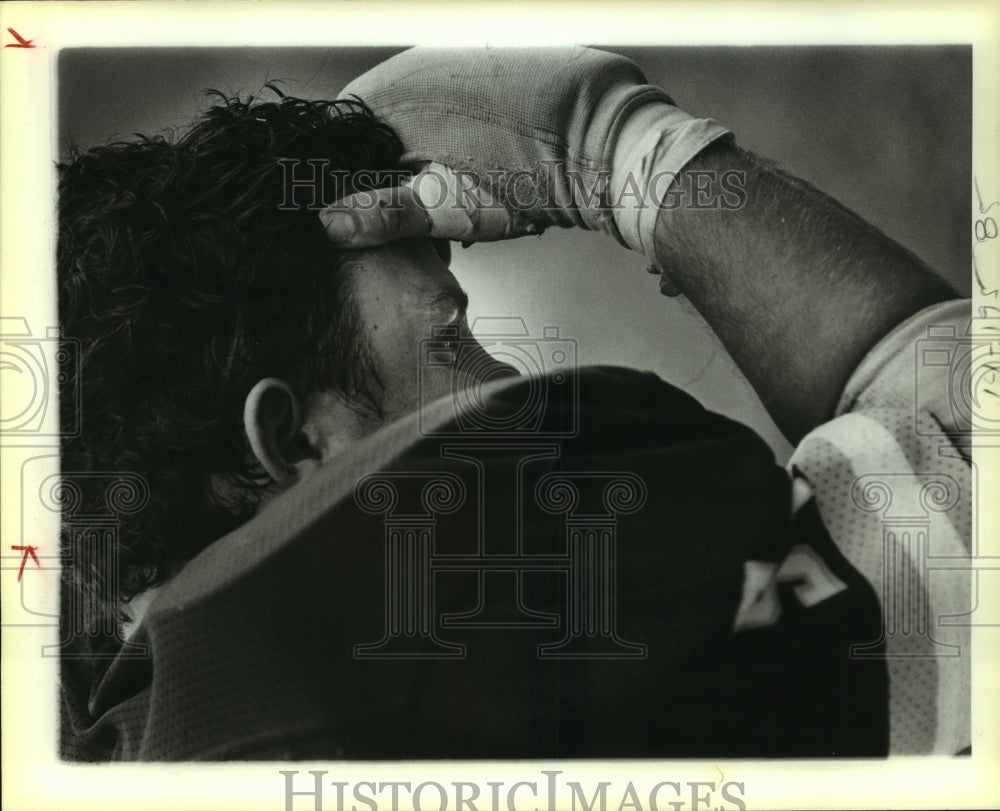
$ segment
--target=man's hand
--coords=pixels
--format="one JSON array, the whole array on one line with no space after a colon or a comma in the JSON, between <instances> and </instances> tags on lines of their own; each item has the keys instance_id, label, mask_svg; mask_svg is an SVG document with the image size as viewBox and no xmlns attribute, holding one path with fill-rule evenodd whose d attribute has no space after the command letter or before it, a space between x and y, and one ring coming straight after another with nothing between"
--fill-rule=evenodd
<instances>
[{"instance_id":1,"label":"man's hand","mask_svg":"<svg viewBox=\"0 0 1000 811\"><path fill-rule=\"evenodd\" d=\"M422 170L405 187L351 195L321 214L332 241L345 248L363 247L400 238L430 236L471 242L504 239L540 232L553 225L605 231L632 248L642 249L631 227L619 230L622 218L611 205L627 155L642 159L640 141L659 133L661 150L669 146L677 171L707 143L725 133L720 127L693 119L676 109L663 91L648 84L639 68L625 57L587 48L447 49L415 48L389 59L350 84L341 95L359 97L400 136L406 150L401 162ZM621 143L623 128L640 109L642 125Z\"/></svg>"},{"instance_id":2,"label":"man's hand","mask_svg":"<svg viewBox=\"0 0 1000 811\"><path fill-rule=\"evenodd\" d=\"M408 187L354 196L320 214L333 241L344 247L363 247L399 238L425 235L468 241L509 238L556 225L602 230L650 258L662 270L661 290L686 295L724 344L780 428L792 442L832 416L848 378L865 354L896 325L925 306L957 296L954 290L905 249L819 191L735 147L714 122L691 118L674 107L664 92L648 85L636 65L621 57L589 49L413 50L389 59L350 85L344 93L357 93L403 139L406 163L426 166ZM712 200L724 197L724 178L739 179L738 206L707 207L697 197L703 180L710 179ZM672 177L680 198L659 206L663 177ZM650 178L657 178L656 192L641 205L611 205L647 192Z\"/></svg>"}]
</instances>

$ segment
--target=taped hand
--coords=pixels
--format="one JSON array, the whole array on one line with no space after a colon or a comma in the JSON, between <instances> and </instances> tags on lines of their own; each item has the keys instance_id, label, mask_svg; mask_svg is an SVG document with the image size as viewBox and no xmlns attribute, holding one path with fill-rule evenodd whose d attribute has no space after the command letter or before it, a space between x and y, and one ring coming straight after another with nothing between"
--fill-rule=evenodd
<instances>
[{"instance_id":1,"label":"taped hand","mask_svg":"<svg viewBox=\"0 0 1000 811\"><path fill-rule=\"evenodd\" d=\"M675 107L662 89L649 85L638 67L625 57L591 48L544 48L411 49L380 64L350 84L341 95L359 97L400 137L405 151L400 162L418 172L406 185L348 196L320 214L331 240L343 248L360 248L402 238L425 236L470 242L501 240L544 231L550 225L606 231L627 247L649 254L657 206L642 202L631 190L647 187L654 168L661 175L680 170L703 146L728 133L712 121L693 118Z\"/></svg>"}]
</instances>

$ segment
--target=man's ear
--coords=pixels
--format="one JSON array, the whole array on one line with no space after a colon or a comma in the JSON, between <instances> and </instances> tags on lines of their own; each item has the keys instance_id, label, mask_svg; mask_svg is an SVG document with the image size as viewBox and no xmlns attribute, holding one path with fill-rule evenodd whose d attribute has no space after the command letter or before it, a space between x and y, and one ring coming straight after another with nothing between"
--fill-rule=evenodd
<instances>
[{"instance_id":1,"label":"man's ear","mask_svg":"<svg viewBox=\"0 0 1000 811\"><path fill-rule=\"evenodd\" d=\"M294 389L285 381L277 378L264 378L254 386L246 398L244 409L244 426L253 453L270 476L284 489L299 481L307 467L315 467L320 457L318 450L313 448L304 430L305 415L302 400Z\"/></svg>"}]
</instances>

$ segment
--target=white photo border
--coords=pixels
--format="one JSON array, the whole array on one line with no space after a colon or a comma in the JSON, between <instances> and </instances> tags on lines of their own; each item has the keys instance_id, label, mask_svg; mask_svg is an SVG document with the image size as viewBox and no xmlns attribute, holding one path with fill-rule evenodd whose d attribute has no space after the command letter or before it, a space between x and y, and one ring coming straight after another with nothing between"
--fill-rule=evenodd
<instances>
[{"instance_id":1,"label":"white photo border","mask_svg":"<svg viewBox=\"0 0 1000 811\"><path fill-rule=\"evenodd\" d=\"M32 324L57 324L54 279L57 128L57 61L60 49L75 47L303 46L436 44L481 43L668 45L968 44L973 48L973 177L985 203L1000 197L1000 4L989 2L942 2L904 2L883 6L849 2L783 3L548 3L535 5L502 3L196 2L3 3L0 13L1 52L0 171L0 306L4 317L22 317ZM3 806L13 809L286 809L285 770L298 770L296 790L308 789L309 770L326 770L325 781L475 782L489 795L488 782L539 784L537 804L522 790L524 808L548 808L543 771L561 770L556 808L570 807L569 780L591 786L611 780L609 807L618 808L626 783L633 782L641 798L662 780L683 784L739 782L745 808L991 808L1000 804L998 722L1000 628L976 628L973 643L973 755L960 758L895 758L873 761L748 761L299 763L160 764L83 766L60 763L57 754L57 659L38 657L39 646L57 643L55 627L36 627L3 633ZM1000 240L976 243L970 234L980 285L973 284L974 307L1000 304ZM5 507L2 513L4 614L18 595L8 555L22 532L15 513ZM3 447L2 496L4 505L19 503L20 469L28 446ZM1000 561L1000 510L979 503L980 542ZM58 518L32 525L37 537L56 538ZM992 481L997 472L996 457L984 451L977 459ZM973 223L984 213L970 188ZM311 797L299 796L293 808L313 808ZM323 807L336 808L335 793L330 789Z\"/></svg>"}]
</instances>

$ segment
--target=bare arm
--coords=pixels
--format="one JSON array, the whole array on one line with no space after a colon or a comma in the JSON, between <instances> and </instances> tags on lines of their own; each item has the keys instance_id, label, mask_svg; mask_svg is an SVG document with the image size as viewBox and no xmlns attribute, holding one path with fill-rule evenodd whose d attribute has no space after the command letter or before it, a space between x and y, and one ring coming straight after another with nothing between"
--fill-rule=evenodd
<instances>
[{"instance_id":1,"label":"bare arm","mask_svg":"<svg viewBox=\"0 0 1000 811\"><path fill-rule=\"evenodd\" d=\"M776 423L792 442L831 417L851 372L875 343L905 318L930 304L958 297L958 293L932 272L921 260L831 198L736 147L718 142L695 157L680 175L681 186L690 192L693 172L713 172L716 179L731 169L741 173L746 203L736 210L705 210L682 205L659 211L654 232L655 255L668 280L684 293L718 335L753 386Z\"/></svg>"},{"instance_id":2,"label":"bare arm","mask_svg":"<svg viewBox=\"0 0 1000 811\"><path fill-rule=\"evenodd\" d=\"M911 254L828 197L731 145L724 129L710 120L693 118L672 105L663 90L647 85L639 67L620 56L590 49L462 49L455 51L413 49L390 59L358 79L346 90L367 100L406 144L408 161L439 161L432 189L451 188L458 205L425 204L417 179L410 188L383 190L374 195L385 205L324 211L321 216L332 241L347 248L373 245L401 237L428 236L466 241L504 239L554 226L578 225L610 233L632 249L656 258L675 288L687 296L728 348L779 426L793 442L831 416L848 377L868 350L900 321L929 304L955 297L956 293ZM737 210L697 210L690 205L657 210L619 196L636 179L641 193L651 171L669 177L679 173L682 189L695 171L741 171L747 201ZM543 166L554 168L549 185L555 205L515 206L503 182ZM505 202L503 207L479 205L466 194L453 168L500 175L478 185ZM571 174L591 184L609 176L615 206L593 205L591 195L578 194ZM404 205L391 205L395 194Z\"/></svg>"}]
</instances>

